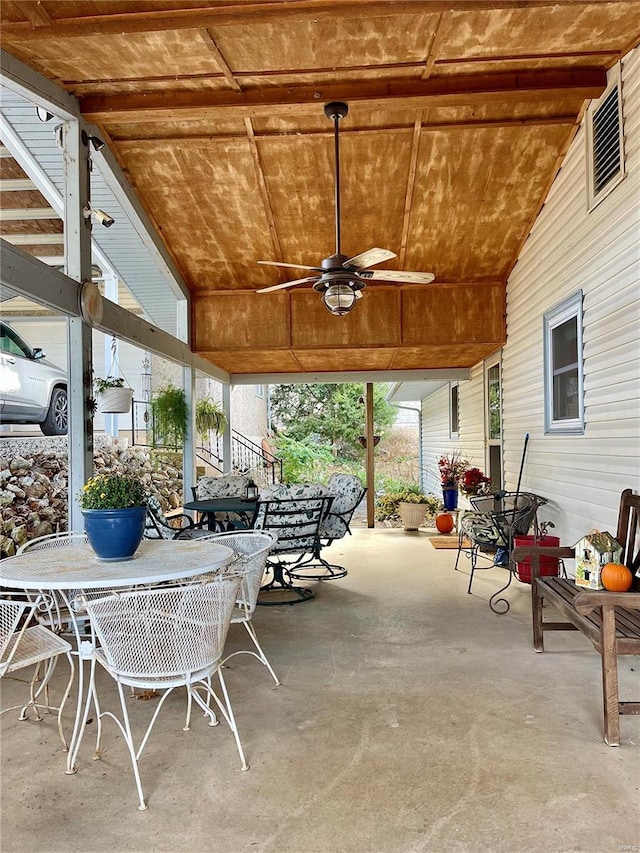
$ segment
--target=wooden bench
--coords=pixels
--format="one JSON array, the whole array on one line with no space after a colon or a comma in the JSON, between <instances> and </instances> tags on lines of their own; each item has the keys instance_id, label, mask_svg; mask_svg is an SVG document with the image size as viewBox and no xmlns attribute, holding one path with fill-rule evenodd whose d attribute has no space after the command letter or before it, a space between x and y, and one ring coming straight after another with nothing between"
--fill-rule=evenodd
<instances>
[{"instance_id":1,"label":"wooden bench","mask_svg":"<svg viewBox=\"0 0 640 853\"><path fill-rule=\"evenodd\" d=\"M513 549L512 558L515 562L531 556L533 644L536 652L544 652L544 631L578 630L588 638L601 656L602 666L604 721L604 741L611 746L619 745L620 729L619 714L640 714L640 702L619 702L617 656L628 654L640 654L640 578L636 574L640 566L639 524L640 516L640 497L628 489L622 492L616 538L623 547L622 560L634 574L633 589L625 593L589 590L576 586L574 580L555 577L539 577L539 560L542 555L574 560L574 548L561 548L526 546ZM567 621L544 621L543 616L543 604L545 600L554 606Z\"/></svg>"}]
</instances>

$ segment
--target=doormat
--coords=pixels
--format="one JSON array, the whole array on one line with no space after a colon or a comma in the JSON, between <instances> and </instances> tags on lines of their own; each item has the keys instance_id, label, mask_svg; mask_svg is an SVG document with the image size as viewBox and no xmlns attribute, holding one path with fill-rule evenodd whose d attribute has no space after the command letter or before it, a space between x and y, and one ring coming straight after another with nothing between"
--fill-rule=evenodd
<instances>
[{"instance_id":1,"label":"doormat","mask_svg":"<svg viewBox=\"0 0 640 853\"><path fill-rule=\"evenodd\" d=\"M430 537L429 540L432 546L436 549L458 549L458 538L457 534L452 536L442 536ZM465 539L462 547L469 547L470 543Z\"/></svg>"}]
</instances>

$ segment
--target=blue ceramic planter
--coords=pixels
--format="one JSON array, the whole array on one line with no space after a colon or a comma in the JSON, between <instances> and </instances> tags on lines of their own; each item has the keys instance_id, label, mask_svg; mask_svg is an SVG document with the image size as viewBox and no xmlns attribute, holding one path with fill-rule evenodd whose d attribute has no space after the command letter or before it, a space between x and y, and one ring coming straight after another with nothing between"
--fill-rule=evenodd
<instances>
[{"instance_id":1,"label":"blue ceramic planter","mask_svg":"<svg viewBox=\"0 0 640 853\"><path fill-rule=\"evenodd\" d=\"M458 503L458 489L456 485L442 485L443 497L444 508L449 511L457 509Z\"/></svg>"},{"instance_id":2,"label":"blue ceramic planter","mask_svg":"<svg viewBox=\"0 0 640 853\"><path fill-rule=\"evenodd\" d=\"M121 509L114 509L110 510L102 509L82 510L85 523L85 529L90 543L99 559L105 561L129 560L133 557L142 539L145 524L146 506Z\"/></svg>"}]
</instances>

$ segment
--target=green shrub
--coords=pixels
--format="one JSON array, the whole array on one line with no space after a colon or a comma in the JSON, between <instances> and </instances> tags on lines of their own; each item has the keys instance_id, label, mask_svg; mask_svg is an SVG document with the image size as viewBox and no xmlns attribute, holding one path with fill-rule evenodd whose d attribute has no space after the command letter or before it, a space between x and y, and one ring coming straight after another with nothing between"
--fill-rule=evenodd
<instances>
[{"instance_id":1,"label":"green shrub","mask_svg":"<svg viewBox=\"0 0 640 853\"><path fill-rule=\"evenodd\" d=\"M309 441L299 441L280 435L275 440L278 455L283 459L283 478L286 483L320 482L326 479L325 474L328 466L335 462L331 448L325 445L313 443Z\"/></svg>"},{"instance_id":2,"label":"green shrub","mask_svg":"<svg viewBox=\"0 0 640 853\"><path fill-rule=\"evenodd\" d=\"M442 508L442 501L434 495L426 495L417 484L404 484L401 488L386 492L377 499L376 520L399 520L399 512L398 507L400 502L415 503L427 503L427 516L432 516Z\"/></svg>"}]
</instances>

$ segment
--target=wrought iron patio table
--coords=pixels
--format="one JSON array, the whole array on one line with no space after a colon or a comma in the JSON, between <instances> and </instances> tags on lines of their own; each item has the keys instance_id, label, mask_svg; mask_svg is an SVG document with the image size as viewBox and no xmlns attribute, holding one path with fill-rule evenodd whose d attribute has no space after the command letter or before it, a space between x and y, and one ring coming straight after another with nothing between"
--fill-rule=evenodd
<instances>
[{"instance_id":1,"label":"wrought iron patio table","mask_svg":"<svg viewBox=\"0 0 640 853\"><path fill-rule=\"evenodd\" d=\"M0 561L0 586L16 590L36 591L45 594L55 591L60 595L69 611L71 624L77 643L77 650L81 660L90 656L91 644L82 636L72 603L78 590L89 591L119 587L127 588L177 580L222 569L233 561L235 555L231 549L205 539L195 540L147 540L142 542L132 560L101 562L89 544L76 544L61 548L29 551ZM83 668L81 664L78 668L78 700L66 765L66 773L76 773L75 762L82 737L80 722L83 716L84 692Z\"/></svg>"},{"instance_id":2,"label":"wrought iron patio table","mask_svg":"<svg viewBox=\"0 0 640 853\"><path fill-rule=\"evenodd\" d=\"M221 532L225 529L216 516L234 514L238 514L246 528L251 528L253 519L258 502L245 500L239 496L202 499L197 499L183 504L184 510L196 511L206 516L206 523L209 530Z\"/></svg>"}]
</instances>

